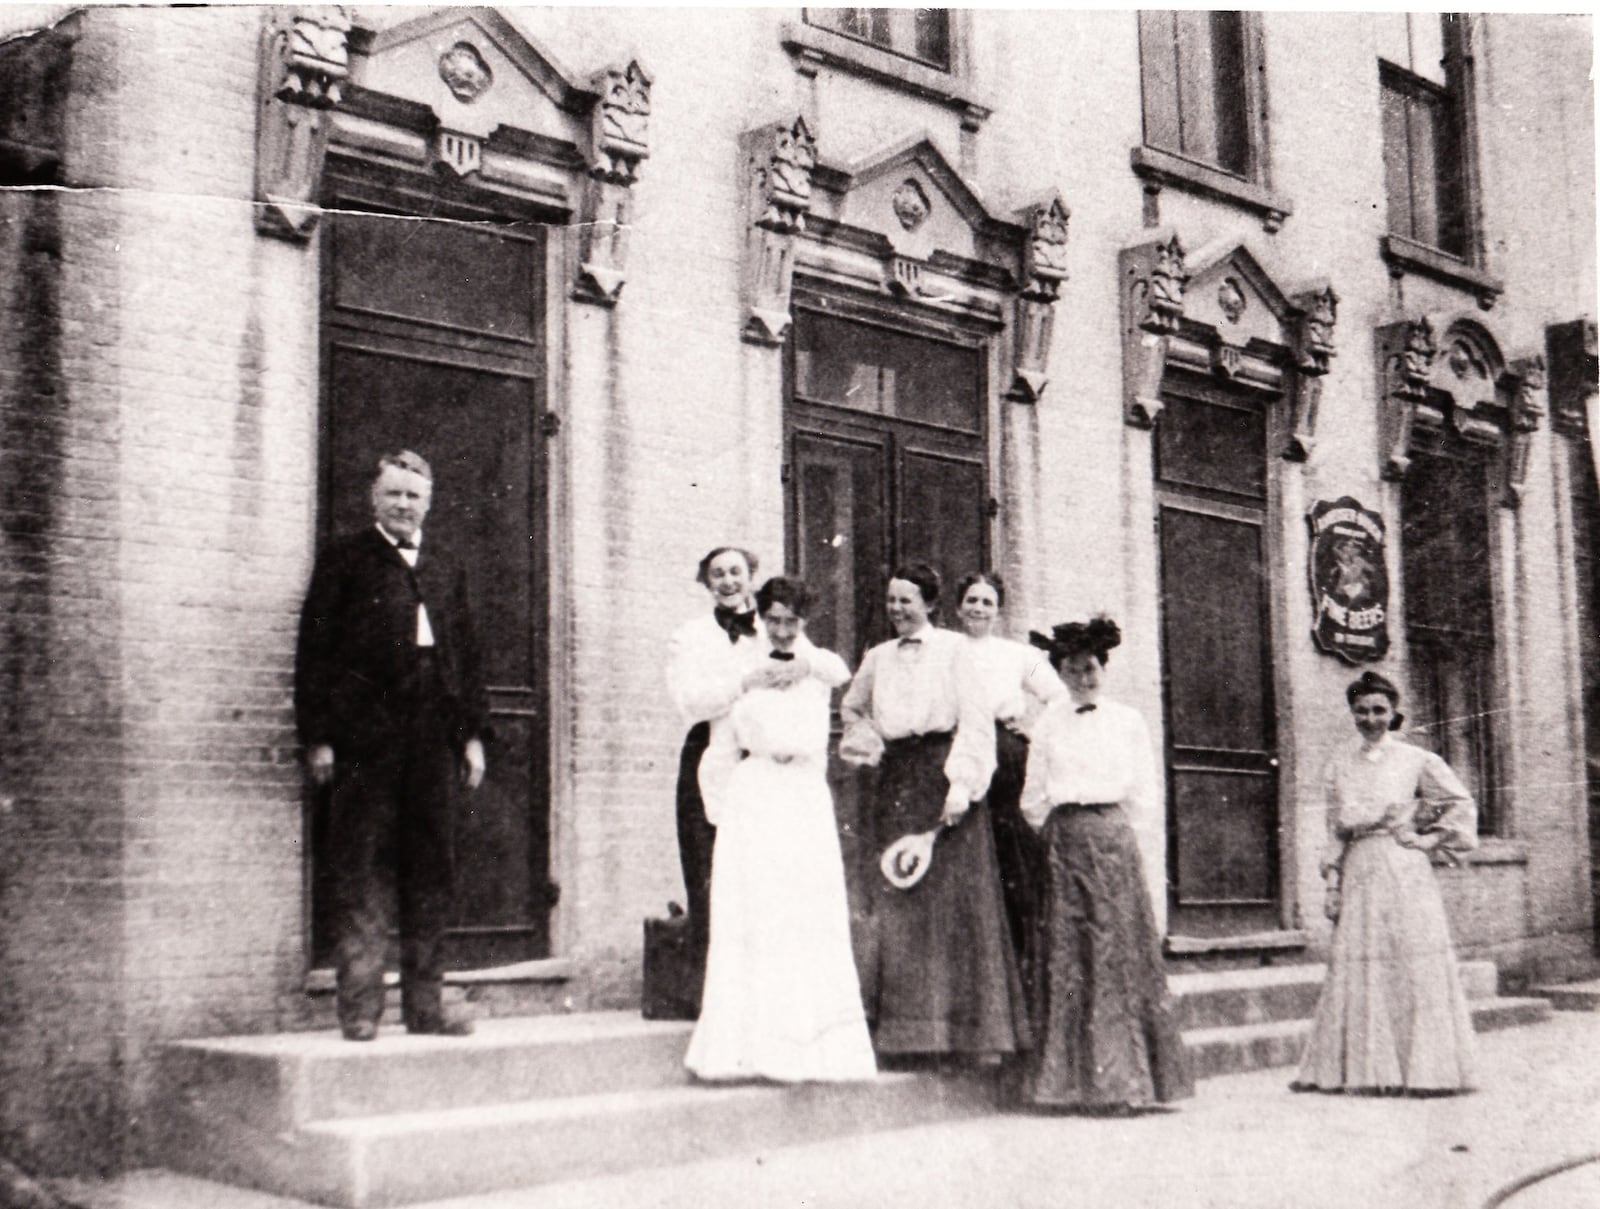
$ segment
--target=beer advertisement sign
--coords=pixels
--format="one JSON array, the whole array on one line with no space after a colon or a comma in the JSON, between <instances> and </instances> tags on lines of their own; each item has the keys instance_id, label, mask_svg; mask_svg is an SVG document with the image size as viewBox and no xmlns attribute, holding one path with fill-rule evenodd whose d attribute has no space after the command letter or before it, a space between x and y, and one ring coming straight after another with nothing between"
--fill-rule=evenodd
<instances>
[{"instance_id":1,"label":"beer advertisement sign","mask_svg":"<svg viewBox=\"0 0 1600 1209\"><path fill-rule=\"evenodd\" d=\"M1353 664L1381 660L1388 651L1387 615L1389 600L1389 582L1385 558L1385 526L1381 517L1347 495L1331 502L1318 501L1307 514L1311 537L1308 561L1314 615L1313 636L1317 648Z\"/></svg>"}]
</instances>

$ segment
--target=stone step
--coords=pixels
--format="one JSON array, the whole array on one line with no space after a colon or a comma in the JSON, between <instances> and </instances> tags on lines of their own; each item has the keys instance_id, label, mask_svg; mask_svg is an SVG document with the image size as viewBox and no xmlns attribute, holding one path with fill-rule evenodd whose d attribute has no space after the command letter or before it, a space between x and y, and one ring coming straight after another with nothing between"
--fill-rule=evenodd
<instances>
[{"instance_id":1,"label":"stone step","mask_svg":"<svg viewBox=\"0 0 1600 1209\"><path fill-rule=\"evenodd\" d=\"M166 1138L165 1165L184 1173L351 1209L373 1209L676 1163L985 1114L996 1105L993 1077L888 1073L867 1084L779 1086L756 1084L721 1087L680 1086L311 1122L288 1132L275 1132L235 1119L182 1109Z\"/></svg>"},{"instance_id":2,"label":"stone step","mask_svg":"<svg viewBox=\"0 0 1600 1209\"><path fill-rule=\"evenodd\" d=\"M1532 988L1530 993L1548 1000L1555 1010L1592 1012L1600 1010L1600 979L1583 982L1539 986Z\"/></svg>"},{"instance_id":3,"label":"stone step","mask_svg":"<svg viewBox=\"0 0 1600 1209\"><path fill-rule=\"evenodd\" d=\"M1194 1060L1197 1077L1203 1078L1296 1064L1312 1024L1310 1017L1188 1030L1183 1034ZM1540 1022L1551 1015L1551 1005L1543 998L1471 997L1470 1006L1475 1031L1481 1033Z\"/></svg>"}]
</instances>

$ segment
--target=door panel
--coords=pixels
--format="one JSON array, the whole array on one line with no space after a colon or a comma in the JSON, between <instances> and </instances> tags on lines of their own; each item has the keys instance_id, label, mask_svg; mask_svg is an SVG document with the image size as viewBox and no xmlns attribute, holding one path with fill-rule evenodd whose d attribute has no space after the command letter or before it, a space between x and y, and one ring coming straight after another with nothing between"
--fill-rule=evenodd
<instances>
[{"instance_id":1,"label":"door panel","mask_svg":"<svg viewBox=\"0 0 1600 1209\"><path fill-rule=\"evenodd\" d=\"M796 432L793 445L798 573L814 593L807 633L819 646L836 651L853 664L879 632L870 620L882 594L881 580L887 557L885 523L889 515L887 493L887 449L882 439L853 439L813 432Z\"/></svg>"},{"instance_id":2,"label":"door panel","mask_svg":"<svg viewBox=\"0 0 1600 1209\"><path fill-rule=\"evenodd\" d=\"M941 617L945 624L954 625L955 602L950 597L962 576L985 567L986 491L984 466L980 462L908 449L904 455L897 563L927 561L941 576L947 598L942 601Z\"/></svg>"},{"instance_id":3,"label":"door panel","mask_svg":"<svg viewBox=\"0 0 1600 1209\"><path fill-rule=\"evenodd\" d=\"M541 386L536 342L521 339L536 332L541 245L492 228L336 213L324 271L331 273L324 316L325 416L321 525L324 538L372 523L369 488L379 454L400 447L415 449L434 467L435 497L424 527L424 544L448 548L466 567L491 704L488 774L480 790L461 797L457 823L458 923L449 934L446 961L453 968L503 964L548 955L549 884L546 491ZM319 964L331 958L328 880L319 827L313 827L313 952ZM511 336L485 354L483 336Z\"/></svg>"}]
</instances>

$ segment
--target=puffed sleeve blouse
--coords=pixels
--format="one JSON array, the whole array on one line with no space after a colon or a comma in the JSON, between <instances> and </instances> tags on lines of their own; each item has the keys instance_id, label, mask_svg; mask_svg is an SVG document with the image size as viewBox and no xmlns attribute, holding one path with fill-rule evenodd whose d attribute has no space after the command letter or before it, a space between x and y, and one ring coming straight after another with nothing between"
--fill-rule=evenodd
<instances>
[{"instance_id":1,"label":"puffed sleeve blouse","mask_svg":"<svg viewBox=\"0 0 1600 1209\"><path fill-rule=\"evenodd\" d=\"M755 637L741 635L737 642L732 642L710 611L681 625L674 633L668 646L667 683L672 699L687 725L723 717L740 695L744 675L767 655L768 644L762 623L757 617Z\"/></svg>"},{"instance_id":2,"label":"puffed sleeve blouse","mask_svg":"<svg viewBox=\"0 0 1600 1209\"><path fill-rule=\"evenodd\" d=\"M1035 830L1042 829L1052 810L1062 803L1120 803L1134 831L1144 833L1159 827L1157 780L1152 743L1145 721L1136 709L1104 698L1091 709L1079 713L1069 695L1054 699L1034 725L1020 806L1024 817Z\"/></svg>"},{"instance_id":3,"label":"puffed sleeve blouse","mask_svg":"<svg viewBox=\"0 0 1600 1209\"><path fill-rule=\"evenodd\" d=\"M972 801L985 795L995 768L994 716L988 709L987 696L972 659L966 636L929 625L907 640L895 638L868 650L841 703L841 716L847 728L868 722L886 742L919 734L955 731L954 739L943 770L952 787L960 787Z\"/></svg>"},{"instance_id":4,"label":"puffed sleeve blouse","mask_svg":"<svg viewBox=\"0 0 1600 1209\"><path fill-rule=\"evenodd\" d=\"M1439 847L1460 853L1477 847L1477 811L1470 793L1444 759L1389 733L1374 745L1355 740L1331 758L1324 772L1324 782L1328 836L1322 864L1324 874L1338 866L1348 841L1380 832L1435 830L1444 833Z\"/></svg>"},{"instance_id":5,"label":"puffed sleeve blouse","mask_svg":"<svg viewBox=\"0 0 1600 1209\"><path fill-rule=\"evenodd\" d=\"M994 635L967 639L974 668L993 719L1015 725L1025 725L1030 713L1030 699L1044 706L1067 690L1042 651L1029 645Z\"/></svg>"}]
</instances>

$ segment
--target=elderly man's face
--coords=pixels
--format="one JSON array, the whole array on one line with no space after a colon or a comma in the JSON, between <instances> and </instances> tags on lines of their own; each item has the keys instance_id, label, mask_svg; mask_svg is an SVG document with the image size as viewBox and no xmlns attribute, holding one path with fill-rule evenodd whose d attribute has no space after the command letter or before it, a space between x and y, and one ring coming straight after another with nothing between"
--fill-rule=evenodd
<instances>
[{"instance_id":1,"label":"elderly man's face","mask_svg":"<svg viewBox=\"0 0 1600 1209\"><path fill-rule=\"evenodd\" d=\"M373 486L372 497L375 519L387 531L396 538L413 539L419 530L431 504L431 483L420 475L391 465L385 465Z\"/></svg>"}]
</instances>

